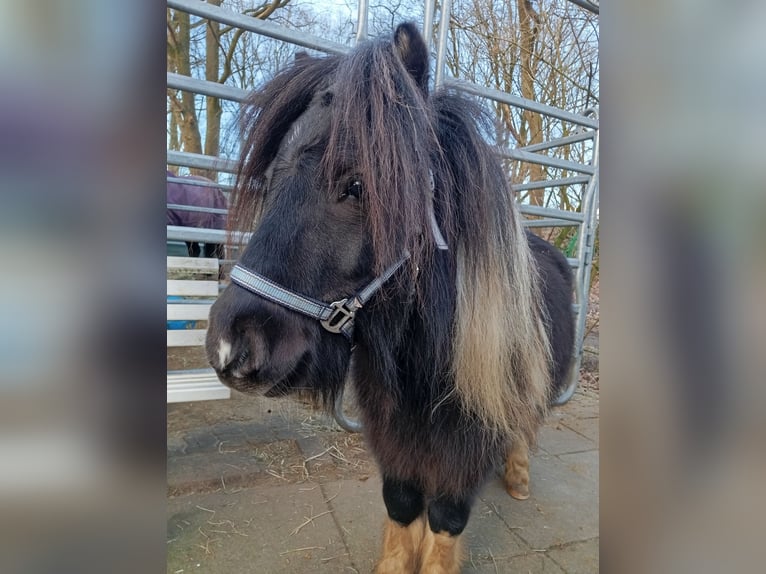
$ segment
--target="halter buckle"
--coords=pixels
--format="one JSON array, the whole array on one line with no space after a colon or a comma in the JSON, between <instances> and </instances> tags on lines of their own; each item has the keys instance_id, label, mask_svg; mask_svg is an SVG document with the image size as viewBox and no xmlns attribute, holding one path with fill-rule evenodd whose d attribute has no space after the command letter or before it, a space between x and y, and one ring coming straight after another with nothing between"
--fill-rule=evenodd
<instances>
[{"instance_id":1,"label":"halter buckle","mask_svg":"<svg viewBox=\"0 0 766 574\"><path fill-rule=\"evenodd\" d=\"M327 319L320 321L323 327L328 331L332 333L342 333L345 326L354 319L356 310L362 307L362 305L355 296L351 301L348 298L333 302L329 306L333 308L333 311Z\"/></svg>"}]
</instances>

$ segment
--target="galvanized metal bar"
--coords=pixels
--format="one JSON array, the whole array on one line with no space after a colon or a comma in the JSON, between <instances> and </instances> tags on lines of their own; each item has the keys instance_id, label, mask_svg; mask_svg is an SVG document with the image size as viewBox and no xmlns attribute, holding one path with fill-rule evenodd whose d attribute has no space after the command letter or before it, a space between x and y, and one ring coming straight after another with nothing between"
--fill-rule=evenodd
<instances>
[{"instance_id":1,"label":"galvanized metal bar","mask_svg":"<svg viewBox=\"0 0 766 574\"><path fill-rule=\"evenodd\" d=\"M581 164L581 163L548 156L543 154L532 153L518 149L505 149L495 148L496 153L502 157L537 164L583 173L590 174L594 174L594 169L592 165Z\"/></svg>"},{"instance_id":2,"label":"galvanized metal bar","mask_svg":"<svg viewBox=\"0 0 766 574\"><path fill-rule=\"evenodd\" d=\"M594 140L593 160L594 174L585 191L582 202L582 212L586 217L580 231L577 253L577 259L583 262L575 271L575 293L578 306L575 329L575 354L570 375L570 381L568 387L557 397L552 401L553 405L560 406L569 401L576 391L579 381L579 371L582 359L585 326L587 314L589 290L596 230L598 222L597 218L599 190L598 161L599 157L599 136L597 131Z\"/></svg>"},{"instance_id":3,"label":"galvanized metal bar","mask_svg":"<svg viewBox=\"0 0 766 574\"><path fill-rule=\"evenodd\" d=\"M228 215L228 210L224 209L207 207L203 207L180 204L167 203L166 205L167 209L171 209L179 211L187 211L205 213Z\"/></svg>"},{"instance_id":4,"label":"galvanized metal bar","mask_svg":"<svg viewBox=\"0 0 766 574\"><path fill-rule=\"evenodd\" d=\"M540 151L556 147L558 147L592 139L595 137L595 130L586 130L567 136L536 144L525 146L517 149L532 152Z\"/></svg>"},{"instance_id":5,"label":"galvanized metal bar","mask_svg":"<svg viewBox=\"0 0 766 574\"><path fill-rule=\"evenodd\" d=\"M196 228L190 227L166 225L167 239L177 241L195 241L207 243L226 243L229 236L228 232L224 230ZM252 234L235 232L231 236L232 242L236 244L242 239L245 242L249 241Z\"/></svg>"},{"instance_id":6,"label":"galvanized metal bar","mask_svg":"<svg viewBox=\"0 0 766 574\"><path fill-rule=\"evenodd\" d=\"M482 86L463 80L448 78L443 81L444 87L455 89L478 96L487 98L514 106L573 123L595 129L598 128L598 121L582 115L566 111L561 109L509 94L499 90Z\"/></svg>"},{"instance_id":7,"label":"galvanized metal bar","mask_svg":"<svg viewBox=\"0 0 766 574\"><path fill-rule=\"evenodd\" d=\"M433 32L433 22L436 0L426 0L424 4L424 20L422 30L423 37L427 47L431 47Z\"/></svg>"},{"instance_id":8,"label":"galvanized metal bar","mask_svg":"<svg viewBox=\"0 0 766 574\"><path fill-rule=\"evenodd\" d=\"M339 426L348 432L357 433L361 432L363 428L361 422L348 418L343 409L343 402L345 385L349 383L347 379L337 396L334 404L333 413L335 419Z\"/></svg>"},{"instance_id":9,"label":"galvanized metal bar","mask_svg":"<svg viewBox=\"0 0 766 574\"><path fill-rule=\"evenodd\" d=\"M234 186L227 184L221 184L216 182L180 177L167 176L167 182L179 183L197 187L203 187L225 189L231 190Z\"/></svg>"},{"instance_id":10,"label":"galvanized metal bar","mask_svg":"<svg viewBox=\"0 0 766 574\"><path fill-rule=\"evenodd\" d=\"M582 213L552 208L523 204L519 204L518 207L519 211L523 214L560 219L577 222L582 222L586 219Z\"/></svg>"},{"instance_id":11,"label":"galvanized metal bar","mask_svg":"<svg viewBox=\"0 0 766 574\"><path fill-rule=\"evenodd\" d=\"M580 267L580 260L576 258L567 258L567 262L568 262L571 268L575 269Z\"/></svg>"},{"instance_id":12,"label":"galvanized metal bar","mask_svg":"<svg viewBox=\"0 0 766 574\"><path fill-rule=\"evenodd\" d=\"M452 5L451 0L442 0L438 33L434 83L435 89L439 89L445 85L446 67L446 48L450 22Z\"/></svg>"},{"instance_id":13,"label":"galvanized metal bar","mask_svg":"<svg viewBox=\"0 0 766 574\"><path fill-rule=\"evenodd\" d=\"M167 153L167 163L171 165L181 166L199 169L204 169L229 173L237 173L238 169L238 163L234 161L214 156L209 156L201 154L168 150Z\"/></svg>"},{"instance_id":14,"label":"galvanized metal bar","mask_svg":"<svg viewBox=\"0 0 766 574\"><path fill-rule=\"evenodd\" d=\"M349 48L341 44L323 39L323 38L302 32L288 29L267 20L262 20L197 0L167 0L167 6L184 12L256 33L272 38L307 48L324 52L341 54L347 52Z\"/></svg>"},{"instance_id":15,"label":"galvanized metal bar","mask_svg":"<svg viewBox=\"0 0 766 574\"><path fill-rule=\"evenodd\" d=\"M573 227L578 226L582 223L578 222L567 221L562 219L549 219L525 219L521 222L523 226L529 228L537 228L560 227Z\"/></svg>"},{"instance_id":16,"label":"galvanized metal bar","mask_svg":"<svg viewBox=\"0 0 766 574\"><path fill-rule=\"evenodd\" d=\"M592 177L589 176L573 176L573 177L549 180L532 182L521 184L516 184L511 186L511 191L516 192L537 189L541 189L564 186L569 186L579 184L588 183Z\"/></svg>"},{"instance_id":17,"label":"galvanized metal bar","mask_svg":"<svg viewBox=\"0 0 766 574\"><path fill-rule=\"evenodd\" d=\"M368 29L369 7L369 0L358 0L357 30L355 39L357 44L367 39L368 37Z\"/></svg>"},{"instance_id":18,"label":"galvanized metal bar","mask_svg":"<svg viewBox=\"0 0 766 574\"><path fill-rule=\"evenodd\" d=\"M225 85L215 82L193 78L175 73L167 72L167 87L171 89L175 89L236 102L243 102L246 98L248 91L243 89Z\"/></svg>"},{"instance_id":19,"label":"galvanized metal bar","mask_svg":"<svg viewBox=\"0 0 766 574\"><path fill-rule=\"evenodd\" d=\"M200 242L209 243L226 243L227 239L227 233L223 230L198 228L179 226L167 225L167 240Z\"/></svg>"}]
</instances>

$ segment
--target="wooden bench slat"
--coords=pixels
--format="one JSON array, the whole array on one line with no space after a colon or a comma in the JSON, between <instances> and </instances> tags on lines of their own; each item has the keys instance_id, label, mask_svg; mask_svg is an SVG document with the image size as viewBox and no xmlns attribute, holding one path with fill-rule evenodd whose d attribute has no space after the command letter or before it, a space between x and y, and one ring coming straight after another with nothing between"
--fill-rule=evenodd
<instances>
[{"instance_id":1,"label":"wooden bench slat","mask_svg":"<svg viewBox=\"0 0 766 574\"><path fill-rule=\"evenodd\" d=\"M203 345L205 341L206 329L187 329L183 330L167 330L167 347L175 347L198 346Z\"/></svg>"},{"instance_id":2,"label":"wooden bench slat","mask_svg":"<svg viewBox=\"0 0 766 574\"><path fill-rule=\"evenodd\" d=\"M231 395L230 389L222 384L211 369L194 371L170 372L167 376L167 403L222 399L228 399Z\"/></svg>"},{"instance_id":3,"label":"wooden bench slat","mask_svg":"<svg viewBox=\"0 0 766 574\"><path fill-rule=\"evenodd\" d=\"M167 320L207 320L210 312L211 304L177 304L169 303L167 306Z\"/></svg>"},{"instance_id":4,"label":"wooden bench slat","mask_svg":"<svg viewBox=\"0 0 766 574\"><path fill-rule=\"evenodd\" d=\"M167 280L167 295L174 295L201 296L209 296L216 297L218 294L218 281L175 280Z\"/></svg>"},{"instance_id":5,"label":"wooden bench slat","mask_svg":"<svg viewBox=\"0 0 766 574\"><path fill-rule=\"evenodd\" d=\"M189 257L167 256L167 268L170 270L181 270L207 274L218 274L219 264L218 259L212 258L195 258Z\"/></svg>"}]
</instances>

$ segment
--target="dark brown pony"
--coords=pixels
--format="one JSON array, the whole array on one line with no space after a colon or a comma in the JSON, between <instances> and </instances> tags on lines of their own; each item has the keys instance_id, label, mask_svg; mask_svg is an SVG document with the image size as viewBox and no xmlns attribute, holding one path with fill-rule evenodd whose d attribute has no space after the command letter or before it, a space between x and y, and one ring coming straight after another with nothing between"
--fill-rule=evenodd
<instances>
[{"instance_id":1,"label":"dark brown pony","mask_svg":"<svg viewBox=\"0 0 766 574\"><path fill-rule=\"evenodd\" d=\"M457 572L460 567L459 537L465 527L474 498L495 467L506 461L506 480L511 494L526 496L526 445L533 443L550 398L565 381L573 349L572 280L566 260L547 243L524 232L501 166L483 139L493 128L473 102L449 91L428 92L429 51L414 25L402 24L391 39L365 42L346 55L298 59L253 95L244 112L244 144L230 218L233 229L254 230L238 265L268 288L255 291L236 281L227 287L211 310L206 353L222 381L236 390L279 396L304 391L331 405L351 370L367 441L380 466L388 518L378 573ZM319 302L353 301L353 336L332 333L320 322L275 301L272 291L300 295ZM386 272L393 274L369 300L358 295ZM440 234L446 239L448 250L437 248Z\"/></svg>"}]
</instances>

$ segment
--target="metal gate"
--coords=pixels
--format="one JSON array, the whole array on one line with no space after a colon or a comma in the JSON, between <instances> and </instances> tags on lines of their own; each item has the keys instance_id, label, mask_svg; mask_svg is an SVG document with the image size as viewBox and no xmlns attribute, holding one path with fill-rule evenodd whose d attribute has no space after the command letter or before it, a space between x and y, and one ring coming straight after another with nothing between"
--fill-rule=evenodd
<instances>
[{"instance_id":1,"label":"metal gate","mask_svg":"<svg viewBox=\"0 0 766 574\"><path fill-rule=\"evenodd\" d=\"M580 174L563 178L527 182L511 187L516 192L537 189L579 185L584 186L579 212L524 204L518 204L522 214L542 218L524 221L528 227L578 227L575 256L568 260L574 270L576 291L573 309L576 316L575 356L568 386L554 402L557 406L566 403L576 391L583 350L589 289L598 219L599 182L598 169L599 145L599 125L597 109L588 109L578 113L557 108L511 94L447 76L446 70L447 42L452 4L451 0L442 0L438 24L435 24L436 0L425 0L424 7L423 35L428 44L438 29L435 51L435 88L447 88L528 110L579 126L575 133L545 142L515 149L497 150L502 157L517 161L543 165ZM345 45L291 29L197 0L167 0L167 7L203 18L294 45L327 53L344 53L350 49ZM249 92L243 89L168 72L166 87L241 103ZM166 162L170 165L212 170L232 174L236 172L236 162L218 157L168 150ZM225 232L219 230L169 226L167 230L168 241L196 241L210 243L225 243ZM588 140L593 141L590 162L582 163L550 156L541 152ZM369 10L368 0L359 0L355 36L357 43L367 38ZM358 431L360 425L344 415L341 397L335 407L336 420L344 429ZM569 0L585 9L598 13L598 3L590 0Z\"/></svg>"}]
</instances>

